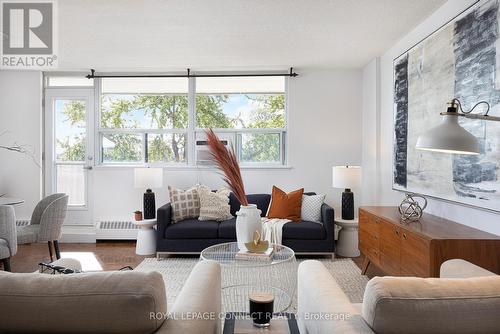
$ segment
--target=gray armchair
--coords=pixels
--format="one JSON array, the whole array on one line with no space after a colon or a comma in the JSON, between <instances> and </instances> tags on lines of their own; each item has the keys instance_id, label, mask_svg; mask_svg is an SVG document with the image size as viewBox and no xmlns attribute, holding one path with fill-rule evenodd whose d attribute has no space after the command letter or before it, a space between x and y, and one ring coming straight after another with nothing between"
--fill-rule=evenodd
<instances>
[{"instance_id":1,"label":"gray armchair","mask_svg":"<svg viewBox=\"0 0 500 334\"><path fill-rule=\"evenodd\" d=\"M1 205L0 208L0 258L3 264L5 271L11 271L10 261L10 257L14 256L17 252L16 223L15 215L14 210L12 206L5 206Z\"/></svg>"},{"instance_id":2,"label":"gray armchair","mask_svg":"<svg viewBox=\"0 0 500 334\"><path fill-rule=\"evenodd\" d=\"M17 238L18 244L26 244L38 242L47 242L48 244L50 259L53 260L53 253L52 248L54 248L55 254L57 259L60 259L59 240L61 236L61 228L66 216L68 200L68 195L61 193L55 193L57 194L50 195L41 200L34 209L31 219L30 225L19 227L17 230Z\"/></svg>"}]
</instances>

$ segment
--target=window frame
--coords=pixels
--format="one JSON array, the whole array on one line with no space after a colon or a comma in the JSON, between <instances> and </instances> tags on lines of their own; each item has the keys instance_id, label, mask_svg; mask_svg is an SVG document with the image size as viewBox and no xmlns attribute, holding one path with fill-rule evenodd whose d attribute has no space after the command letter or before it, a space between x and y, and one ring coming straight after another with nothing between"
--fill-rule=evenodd
<instances>
[{"instance_id":1,"label":"window frame","mask_svg":"<svg viewBox=\"0 0 500 334\"><path fill-rule=\"evenodd\" d=\"M95 78L93 86L88 86L84 88L93 88L95 96L94 101L95 105L94 130L94 166L98 168L151 166L158 167L178 169L206 169L215 168L212 166L198 165L195 160L196 158L196 134L204 131L207 129L197 127L196 120L196 78L191 76L188 80L188 123L186 129L145 129L141 128L121 129L113 129L101 127L101 112L102 78ZM232 133L235 139L234 148L240 165L243 169L247 168L251 169L256 168L290 168L288 165L289 147L288 143L290 110L289 105L289 77L284 77L285 113L285 124L283 128L214 128L214 133ZM247 133L280 133L280 162L240 162L241 150L241 135ZM132 162L104 162L102 155L102 136L107 133L124 133L139 134L142 139L142 160L136 163ZM187 143L185 150L185 162L146 162L146 145L145 134L180 134L185 134ZM56 73L45 73L44 84L45 88L63 88L61 87L48 87L49 76L75 76L77 73L58 72ZM68 86L67 89L76 89L81 87ZM127 75L124 73L114 73L112 74ZM225 72L225 74L231 74L231 72Z\"/></svg>"}]
</instances>

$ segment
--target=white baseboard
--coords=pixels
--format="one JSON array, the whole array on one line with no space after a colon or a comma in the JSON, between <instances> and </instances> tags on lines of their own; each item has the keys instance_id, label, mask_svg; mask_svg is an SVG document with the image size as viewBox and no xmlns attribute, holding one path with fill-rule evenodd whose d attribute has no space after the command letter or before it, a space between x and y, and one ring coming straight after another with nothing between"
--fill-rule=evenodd
<instances>
[{"instance_id":1,"label":"white baseboard","mask_svg":"<svg viewBox=\"0 0 500 334\"><path fill-rule=\"evenodd\" d=\"M95 226L91 225L62 225L62 236L60 242L63 243L96 243L96 231Z\"/></svg>"}]
</instances>

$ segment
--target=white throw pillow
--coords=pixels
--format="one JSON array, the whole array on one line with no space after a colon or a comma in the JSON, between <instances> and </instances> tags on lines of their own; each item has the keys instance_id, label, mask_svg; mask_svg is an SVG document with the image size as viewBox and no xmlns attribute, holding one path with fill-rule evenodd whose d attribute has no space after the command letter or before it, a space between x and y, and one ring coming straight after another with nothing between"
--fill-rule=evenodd
<instances>
[{"instance_id":1,"label":"white throw pillow","mask_svg":"<svg viewBox=\"0 0 500 334\"><path fill-rule=\"evenodd\" d=\"M321 222L321 208L327 195L302 195L301 219L305 221L317 222Z\"/></svg>"},{"instance_id":2,"label":"white throw pillow","mask_svg":"<svg viewBox=\"0 0 500 334\"><path fill-rule=\"evenodd\" d=\"M198 193L196 187L191 188L186 190L185 191L168 186L169 193L172 210L172 222L175 223L190 218L198 218L200 210L200 202Z\"/></svg>"},{"instance_id":3,"label":"white throw pillow","mask_svg":"<svg viewBox=\"0 0 500 334\"><path fill-rule=\"evenodd\" d=\"M199 220L202 221L211 220L222 221L227 220L233 218L230 212L229 198L230 192L228 189L222 188L216 192L212 192L211 189L205 186L199 186L197 189L200 200L200 205Z\"/></svg>"}]
</instances>

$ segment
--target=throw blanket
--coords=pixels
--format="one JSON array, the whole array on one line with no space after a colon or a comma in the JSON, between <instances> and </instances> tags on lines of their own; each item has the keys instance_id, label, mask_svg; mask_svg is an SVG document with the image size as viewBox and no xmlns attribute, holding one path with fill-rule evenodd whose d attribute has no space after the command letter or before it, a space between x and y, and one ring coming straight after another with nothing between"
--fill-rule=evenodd
<instances>
[{"instance_id":1,"label":"throw blanket","mask_svg":"<svg viewBox=\"0 0 500 334\"><path fill-rule=\"evenodd\" d=\"M268 218L263 216L262 221L262 239L270 242L270 243L282 245L282 231L283 225L292 221L288 219Z\"/></svg>"}]
</instances>

